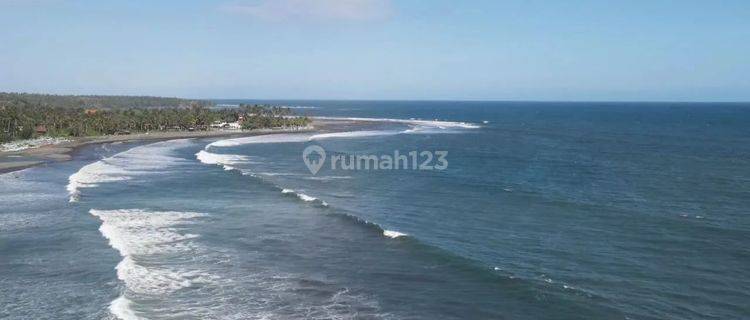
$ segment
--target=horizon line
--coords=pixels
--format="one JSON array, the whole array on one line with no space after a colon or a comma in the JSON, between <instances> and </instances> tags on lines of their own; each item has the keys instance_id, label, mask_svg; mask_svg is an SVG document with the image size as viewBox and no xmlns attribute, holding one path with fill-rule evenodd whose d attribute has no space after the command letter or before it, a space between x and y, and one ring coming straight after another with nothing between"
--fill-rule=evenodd
<instances>
[{"instance_id":1,"label":"horizon line","mask_svg":"<svg viewBox=\"0 0 750 320\"><path fill-rule=\"evenodd\" d=\"M240 100L271 101L370 101L374 102L378 101L389 102L511 102L534 103L721 103L744 104L750 104L750 100L746 101L734 100L645 100L556 100L548 99L536 100L514 99L386 99L334 98L330 99L322 98L183 98L190 99L214 101L225 100Z\"/></svg>"},{"instance_id":2,"label":"horizon line","mask_svg":"<svg viewBox=\"0 0 750 320\"><path fill-rule=\"evenodd\" d=\"M543 99L538 100L530 99L424 99L392 99L386 98L382 99L364 98L221 98L211 97L207 98L191 97L184 97L173 95L130 94L99 94L93 93L79 94L67 93L63 94L59 93L47 93L15 91L0 91L0 94L31 94L44 95L67 96L91 96L114 97L144 97L167 98L174 98L188 100L202 100L207 101L230 100L280 101L362 101L405 102L505 102L528 103L697 103L719 103L742 104L750 104L750 100L745 101L739 100L595 100L565 100Z\"/></svg>"}]
</instances>

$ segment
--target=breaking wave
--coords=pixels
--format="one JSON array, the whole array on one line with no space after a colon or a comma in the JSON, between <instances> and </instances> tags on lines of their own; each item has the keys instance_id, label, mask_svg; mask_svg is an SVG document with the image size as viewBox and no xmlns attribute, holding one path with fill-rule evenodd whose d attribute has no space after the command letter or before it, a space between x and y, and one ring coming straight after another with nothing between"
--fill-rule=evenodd
<instances>
[{"instance_id":1,"label":"breaking wave","mask_svg":"<svg viewBox=\"0 0 750 320\"><path fill-rule=\"evenodd\" d=\"M339 120L358 121L381 122L400 123L409 125L410 129L400 131L394 130L367 130L312 134L303 134L299 133L283 134L270 134L220 140L214 142L207 145L205 150L215 147L229 147L249 144L305 142L309 141L339 138L352 138L403 134L451 132L450 129L474 129L481 128L481 126L473 123L435 120L403 119L373 118L356 118L334 117L313 117L311 118L323 120Z\"/></svg>"},{"instance_id":2,"label":"breaking wave","mask_svg":"<svg viewBox=\"0 0 750 320\"><path fill-rule=\"evenodd\" d=\"M281 188L281 193L284 194L290 194L294 195L301 200L307 202L315 202L327 207L328 205L326 202L319 199L300 192L296 192L295 190L285 188Z\"/></svg>"},{"instance_id":3,"label":"breaking wave","mask_svg":"<svg viewBox=\"0 0 750 320\"><path fill-rule=\"evenodd\" d=\"M196 153L196 158L201 162L205 164L221 165L226 170L230 170L235 169L232 165L243 163L250 163L251 157L242 155L228 154L221 154L213 153L203 150Z\"/></svg>"},{"instance_id":4,"label":"breaking wave","mask_svg":"<svg viewBox=\"0 0 750 320\"><path fill-rule=\"evenodd\" d=\"M125 320L140 320L145 318L137 316L133 310L131 306L132 302L124 296L121 296L116 299L110 303L109 310L111 314L120 319Z\"/></svg>"},{"instance_id":5,"label":"breaking wave","mask_svg":"<svg viewBox=\"0 0 750 320\"><path fill-rule=\"evenodd\" d=\"M154 143L133 148L84 166L68 178L69 182L66 188L69 194L69 202L76 202L80 196L81 189L96 187L101 183L120 181L132 179L134 176L158 172L172 165L182 162L188 162L184 159L171 155L174 150L188 145L192 143L188 138L179 140L172 140Z\"/></svg>"},{"instance_id":6,"label":"breaking wave","mask_svg":"<svg viewBox=\"0 0 750 320\"><path fill-rule=\"evenodd\" d=\"M271 143L298 142L304 142L309 139L310 135L306 134L269 134L265 135L260 135L238 138L219 140L208 144L205 149L207 150L212 147L228 147L248 144Z\"/></svg>"},{"instance_id":7,"label":"breaking wave","mask_svg":"<svg viewBox=\"0 0 750 320\"><path fill-rule=\"evenodd\" d=\"M310 141L317 140L329 139L334 138L353 138L364 137L379 136L396 135L402 133L402 131L388 130L372 130L370 131L366 130L361 131L356 131L338 132L318 134L314 135L309 138Z\"/></svg>"},{"instance_id":8,"label":"breaking wave","mask_svg":"<svg viewBox=\"0 0 750 320\"><path fill-rule=\"evenodd\" d=\"M377 118L346 117L327 117L320 116L316 117L312 117L313 119L328 120L342 120L357 121L380 122L403 123L414 125L444 129L453 128L474 129L481 128L481 126L472 123L436 120L405 119Z\"/></svg>"},{"instance_id":9,"label":"breaking wave","mask_svg":"<svg viewBox=\"0 0 750 320\"><path fill-rule=\"evenodd\" d=\"M387 237L395 239L396 238L403 237L407 236L407 234L395 231L389 230L383 230L383 235Z\"/></svg>"},{"instance_id":10,"label":"breaking wave","mask_svg":"<svg viewBox=\"0 0 750 320\"><path fill-rule=\"evenodd\" d=\"M202 213L170 211L151 211L138 209L101 210L91 209L90 213L101 220L100 232L109 241L109 245L120 253L122 259L115 268L118 279L124 283L126 291L109 305L112 314L122 319L139 319L136 312L131 308L132 302L127 296L133 294L157 297L202 283L211 283L219 278L203 270L176 267L170 260L177 255L193 255L198 249L198 245L192 241L197 235L181 232L181 227L194 222L198 219L207 216Z\"/></svg>"}]
</instances>

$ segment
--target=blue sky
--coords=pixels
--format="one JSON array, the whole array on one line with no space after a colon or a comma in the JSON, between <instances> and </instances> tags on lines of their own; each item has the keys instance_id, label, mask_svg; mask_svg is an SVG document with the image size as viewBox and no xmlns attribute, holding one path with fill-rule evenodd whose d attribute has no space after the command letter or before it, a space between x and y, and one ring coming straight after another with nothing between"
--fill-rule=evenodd
<instances>
[{"instance_id":1,"label":"blue sky","mask_svg":"<svg viewBox=\"0 0 750 320\"><path fill-rule=\"evenodd\" d=\"M658 1L560 1L272 0L204 1L112 1L0 0L0 91L13 91L87 94L139 94L207 98L392 99L473 100L583 100L750 101L750 1Z\"/></svg>"}]
</instances>

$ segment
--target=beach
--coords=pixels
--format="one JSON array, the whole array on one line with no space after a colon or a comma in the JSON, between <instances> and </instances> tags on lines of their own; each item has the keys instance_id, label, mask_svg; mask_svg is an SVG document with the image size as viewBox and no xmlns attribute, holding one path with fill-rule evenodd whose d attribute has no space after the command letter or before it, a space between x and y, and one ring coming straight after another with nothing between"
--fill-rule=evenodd
<instances>
[{"instance_id":1,"label":"beach","mask_svg":"<svg viewBox=\"0 0 750 320\"><path fill-rule=\"evenodd\" d=\"M48 144L37 147L14 151L0 151L0 173L11 172L50 162L70 160L72 152L81 147L87 145L103 143L140 141L153 141L177 139L192 138L231 137L235 137L279 133L300 132L316 130L314 125L307 128L286 128L243 130L184 131L156 131L123 135L112 135L70 138L66 141L54 144ZM319 122L318 127L324 126L324 122Z\"/></svg>"}]
</instances>

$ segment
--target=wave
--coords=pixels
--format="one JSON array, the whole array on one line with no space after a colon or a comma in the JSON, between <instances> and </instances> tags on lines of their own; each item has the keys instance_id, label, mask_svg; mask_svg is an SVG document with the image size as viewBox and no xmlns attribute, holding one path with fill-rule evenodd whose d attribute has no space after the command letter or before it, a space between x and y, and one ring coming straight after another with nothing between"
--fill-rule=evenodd
<instances>
[{"instance_id":1,"label":"wave","mask_svg":"<svg viewBox=\"0 0 750 320\"><path fill-rule=\"evenodd\" d=\"M124 296L121 296L111 302L109 308L110 313L117 318L124 320L139 320L146 319L136 315L135 311L131 308L132 302Z\"/></svg>"},{"instance_id":2,"label":"wave","mask_svg":"<svg viewBox=\"0 0 750 320\"><path fill-rule=\"evenodd\" d=\"M395 239L396 238L408 236L407 234L395 231L389 230L383 230L383 235L387 237Z\"/></svg>"},{"instance_id":3,"label":"wave","mask_svg":"<svg viewBox=\"0 0 750 320\"><path fill-rule=\"evenodd\" d=\"M315 197L313 197L303 193L297 192L293 189L281 188L281 193L284 194L292 194L294 195L301 200L307 202L316 202L325 207L329 206L326 202L319 199Z\"/></svg>"},{"instance_id":4,"label":"wave","mask_svg":"<svg viewBox=\"0 0 750 320\"><path fill-rule=\"evenodd\" d=\"M267 176L298 176L303 175L298 173L280 172L259 172L258 175Z\"/></svg>"},{"instance_id":5,"label":"wave","mask_svg":"<svg viewBox=\"0 0 750 320\"><path fill-rule=\"evenodd\" d=\"M405 237L409 237L408 233L404 233L392 230L386 229L378 223L370 221L353 214L343 211L338 210L330 212L332 215L337 216L355 224L372 230L388 238L395 239Z\"/></svg>"},{"instance_id":6,"label":"wave","mask_svg":"<svg viewBox=\"0 0 750 320\"><path fill-rule=\"evenodd\" d=\"M103 222L99 230L105 238L109 240L109 245L115 249L124 257L138 256L193 251L196 247L190 240L199 236L178 232L176 226L192 223L197 218L205 217L205 214L190 212L166 211L151 211L136 209L103 210L91 209L90 213L98 218Z\"/></svg>"},{"instance_id":7,"label":"wave","mask_svg":"<svg viewBox=\"0 0 750 320\"><path fill-rule=\"evenodd\" d=\"M131 256L126 256L116 267L118 279L124 282L127 288L132 292L140 294L164 294L191 287L199 283L212 283L216 277L199 270L189 270L175 269L142 265L136 262Z\"/></svg>"},{"instance_id":8,"label":"wave","mask_svg":"<svg viewBox=\"0 0 750 320\"><path fill-rule=\"evenodd\" d=\"M307 177L304 177L304 179L309 180L326 181L337 180L346 179L350 179L353 177L351 176L311 176Z\"/></svg>"},{"instance_id":9,"label":"wave","mask_svg":"<svg viewBox=\"0 0 750 320\"><path fill-rule=\"evenodd\" d=\"M91 209L90 213L103 221L99 229L103 236L109 240L110 246L119 251L122 256L143 255L192 250L192 244L184 241L197 237L196 235L178 233L172 226L188 222L192 219L205 216L203 214L187 212L153 212L136 209L112 210L103 210Z\"/></svg>"},{"instance_id":10,"label":"wave","mask_svg":"<svg viewBox=\"0 0 750 320\"><path fill-rule=\"evenodd\" d=\"M263 176L290 175L288 174L263 173L257 174L252 172L240 170L243 175L248 175L261 181L272 185L279 190L283 194L293 196L302 201L317 204L323 207L329 207L328 203L318 198L295 190L290 188L281 187L276 185L262 177ZM223 166L227 170L235 170L237 169L228 165L247 160L247 156L228 154L220 154L212 153L201 149L195 156L203 163ZM385 229L376 223L368 221L354 215L344 214L346 217L369 226L375 227L383 236L395 239L396 238L409 236L405 233ZM310 177L317 180L346 179L352 178L350 176L331 176L327 177Z\"/></svg>"},{"instance_id":11,"label":"wave","mask_svg":"<svg viewBox=\"0 0 750 320\"><path fill-rule=\"evenodd\" d=\"M69 182L66 188L70 196L69 202L74 202L78 200L81 188L90 188L98 186L100 183L127 180L131 178L130 175L131 173L116 165L108 163L108 160L100 160L83 167L69 177Z\"/></svg>"},{"instance_id":12,"label":"wave","mask_svg":"<svg viewBox=\"0 0 750 320\"><path fill-rule=\"evenodd\" d=\"M285 108L294 109L319 109L319 107L313 106L288 106Z\"/></svg>"},{"instance_id":13,"label":"wave","mask_svg":"<svg viewBox=\"0 0 750 320\"><path fill-rule=\"evenodd\" d=\"M400 131L364 131L357 131L339 132L315 134L276 134L262 135L238 138L219 140L207 145L203 150L208 150L215 147L231 147L243 145L254 144L287 143L294 143L337 138L351 138L375 136L390 135L395 135L403 132Z\"/></svg>"},{"instance_id":14,"label":"wave","mask_svg":"<svg viewBox=\"0 0 750 320\"><path fill-rule=\"evenodd\" d=\"M260 135L229 139L219 140L211 143L206 146L205 151L212 147L229 147L250 144L273 143L296 142L306 142L311 135L307 134L269 134L265 135Z\"/></svg>"},{"instance_id":15,"label":"wave","mask_svg":"<svg viewBox=\"0 0 750 320\"><path fill-rule=\"evenodd\" d=\"M112 314L122 319L140 319L130 307L133 303L127 297L130 293L156 297L167 294L202 283L213 283L218 277L198 269L177 268L173 262L180 253L184 256L194 255L198 249L198 245L191 240L199 236L180 232L180 227L207 216L201 213L173 211L151 211L140 209L99 210L91 208L90 213L101 220L100 232L109 241L109 245L118 251L123 258L116 266L117 276L125 285L126 291L109 305ZM170 262L159 262L167 255Z\"/></svg>"},{"instance_id":16,"label":"wave","mask_svg":"<svg viewBox=\"0 0 750 320\"><path fill-rule=\"evenodd\" d=\"M213 153L203 150L196 153L196 158L202 162L202 163L222 166L226 170L238 170L238 169L232 166L233 164L244 163L249 157L240 155L226 154L219 154ZM329 205L326 202L312 196L291 189L275 186L276 188L280 189L282 194L291 194L295 196L299 199L306 202L313 202L325 207ZM263 175L266 176L285 175L283 174L264 173L258 174L245 170L239 170L243 175L248 175L261 180L262 182L266 180L259 176Z\"/></svg>"},{"instance_id":17,"label":"wave","mask_svg":"<svg viewBox=\"0 0 750 320\"><path fill-rule=\"evenodd\" d=\"M314 135L309 138L310 141L317 140L329 139L334 138L351 138L366 137L379 136L396 135L402 133L402 131L386 130L363 130L361 131L356 131L338 132L318 134Z\"/></svg>"},{"instance_id":18,"label":"wave","mask_svg":"<svg viewBox=\"0 0 750 320\"><path fill-rule=\"evenodd\" d=\"M310 118L324 120L338 120L359 121L380 122L403 123L444 129L451 128L455 128L474 129L481 128L481 126L474 123L437 120L404 119L380 118L349 117L333 117L318 116Z\"/></svg>"},{"instance_id":19,"label":"wave","mask_svg":"<svg viewBox=\"0 0 750 320\"><path fill-rule=\"evenodd\" d=\"M278 143L284 143L303 142L335 138L351 138L390 135L395 135L405 133L425 133L448 132L447 129L475 129L482 127L474 123L433 120L403 119L375 118L339 117L326 117L318 116L311 118L323 120L337 120L360 121L380 122L401 123L410 125L413 127L404 131L388 130L369 130L338 132L315 134L270 134L220 140L211 143L206 146L204 150L208 150L213 147L230 147L249 144Z\"/></svg>"},{"instance_id":20,"label":"wave","mask_svg":"<svg viewBox=\"0 0 750 320\"><path fill-rule=\"evenodd\" d=\"M180 140L172 140L154 143L133 148L84 166L75 173L69 176L66 188L69 194L69 202L76 202L80 196L81 189L97 187L101 183L129 180L134 176L157 172L178 163L187 161L171 154L175 149L180 148L192 143L188 138Z\"/></svg>"},{"instance_id":21,"label":"wave","mask_svg":"<svg viewBox=\"0 0 750 320\"><path fill-rule=\"evenodd\" d=\"M226 170L232 170L236 168L233 165L244 163L251 163L250 161L251 157L242 155L230 154L221 154L213 153L203 150L202 150L195 154L197 159L201 162L205 164L221 165Z\"/></svg>"}]
</instances>

